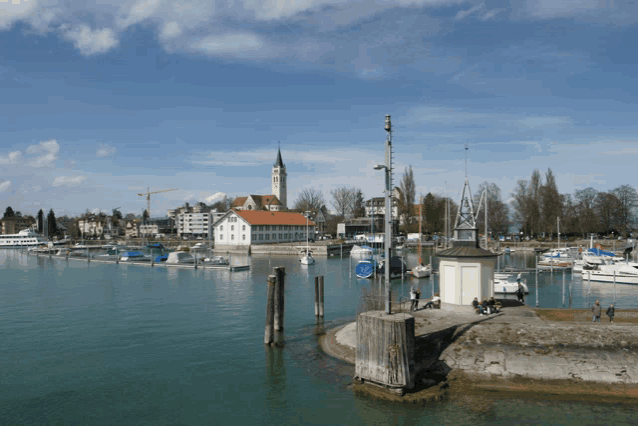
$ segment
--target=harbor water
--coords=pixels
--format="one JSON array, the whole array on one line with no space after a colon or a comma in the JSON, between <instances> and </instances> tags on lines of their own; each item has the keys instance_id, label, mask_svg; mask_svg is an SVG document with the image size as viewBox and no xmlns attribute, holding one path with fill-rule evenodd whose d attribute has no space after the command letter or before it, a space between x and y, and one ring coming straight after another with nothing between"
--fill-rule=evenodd
<instances>
[{"instance_id":1,"label":"harbor water","mask_svg":"<svg viewBox=\"0 0 638 426\"><path fill-rule=\"evenodd\" d=\"M200 270L88 262L82 260L31 256L21 250L1 250L0 255L0 424L62 424L66 425L159 424L199 425L241 423L248 424L392 424L419 425L548 424L638 424L638 416L630 407L498 398L488 410L477 410L470 405L447 402L423 406L395 404L353 394L351 387L353 367L323 354L318 344L318 328L314 315L314 276L325 275L325 328L330 328L354 320L362 292L377 284L372 280L357 280L351 258L318 258L315 265L303 266L295 257L233 257L233 264L251 264L248 271ZM617 285L585 282L567 272L564 280L569 291L563 292L563 273L540 273L537 293L534 273L525 275L530 291L526 303L543 307L586 307L597 298L604 306L616 299L618 309L638 307L638 286ZM265 314L266 279L276 265L286 267L285 318L285 348L264 348L263 341ZM439 290L436 275L432 280L407 278L393 280L393 298L406 297L412 284L420 288L424 298ZM522 267L526 259L520 254L502 257L503 265ZM416 253L407 253L407 266L416 265Z\"/></svg>"}]
</instances>

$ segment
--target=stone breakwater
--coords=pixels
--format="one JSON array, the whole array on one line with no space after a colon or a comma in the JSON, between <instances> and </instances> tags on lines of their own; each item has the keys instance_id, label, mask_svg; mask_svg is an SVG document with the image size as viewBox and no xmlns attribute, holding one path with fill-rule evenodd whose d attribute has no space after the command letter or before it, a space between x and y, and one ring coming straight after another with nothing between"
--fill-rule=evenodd
<instances>
[{"instance_id":1,"label":"stone breakwater","mask_svg":"<svg viewBox=\"0 0 638 426\"><path fill-rule=\"evenodd\" d=\"M612 396L616 398L637 398L638 392L638 312L617 312L616 323L592 323L588 312L574 310L568 317L587 318L581 322L548 320L543 317L555 317L560 310L534 310L525 306L512 306L503 308L503 313L486 317L448 307L440 310L419 310L415 312L415 367L420 389L438 385L437 389L445 389L447 381L457 388L512 392L535 393L542 395L575 395L588 394L593 401L599 396ZM355 322L327 333L322 344L327 353L350 363L355 364L356 332Z\"/></svg>"}]
</instances>

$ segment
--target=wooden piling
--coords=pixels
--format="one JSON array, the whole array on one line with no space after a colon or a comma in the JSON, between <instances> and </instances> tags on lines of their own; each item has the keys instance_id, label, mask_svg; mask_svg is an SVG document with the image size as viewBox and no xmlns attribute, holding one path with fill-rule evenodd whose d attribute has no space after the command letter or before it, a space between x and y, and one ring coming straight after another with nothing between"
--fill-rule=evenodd
<instances>
[{"instance_id":1,"label":"wooden piling","mask_svg":"<svg viewBox=\"0 0 638 426\"><path fill-rule=\"evenodd\" d=\"M315 276L315 316L319 316L319 276Z\"/></svg>"},{"instance_id":2,"label":"wooden piling","mask_svg":"<svg viewBox=\"0 0 638 426\"><path fill-rule=\"evenodd\" d=\"M319 276L319 316L323 318L324 316L324 276Z\"/></svg>"},{"instance_id":3,"label":"wooden piling","mask_svg":"<svg viewBox=\"0 0 638 426\"><path fill-rule=\"evenodd\" d=\"M274 337L274 311L275 289L276 275L269 275L267 281L266 313L266 319L264 339L264 344L269 345L273 343Z\"/></svg>"},{"instance_id":4,"label":"wooden piling","mask_svg":"<svg viewBox=\"0 0 638 426\"><path fill-rule=\"evenodd\" d=\"M275 288L275 298L274 307L275 311L274 322L274 327L275 331L284 331L284 316L285 302L284 298L285 284L285 267L275 267L274 272L276 277Z\"/></svg>"}]
</instances>

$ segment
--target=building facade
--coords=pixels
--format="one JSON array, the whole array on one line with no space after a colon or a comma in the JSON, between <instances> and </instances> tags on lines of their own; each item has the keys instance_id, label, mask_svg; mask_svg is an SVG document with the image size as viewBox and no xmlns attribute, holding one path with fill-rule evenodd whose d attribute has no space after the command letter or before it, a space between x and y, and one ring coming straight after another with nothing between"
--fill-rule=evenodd
<instances>
[{"instance_id":1,"label":"building facade","mask_svg":"<svg viewBox=\"0 0 638 426\"><path fill-rule=\"evenodd\" d=\"M16 234L20 231L24 229L30 228L36 222L34 218L30 216L13 216L2 219L2 234ZM44 219L46 221L46 215Z\"/></svg>"},{"instance_id":2,"label":"building facade","mask_svg":"<svg viewBox=\"0 0 638 426\"><path fill-rule=\"evenodd\" d=\"M256 210L281 211L283 207L277 196L270 194L272 195L249 195L245 197L238 197L231 203L231 208L237 210Z\"/></svg>"},{"instance_id":3,"label":"building facade","mask_svg":"<svg viewBox=\"0 0 638 426\"><path fill-rule=\"evenodd\" d=\"M254 244L267 244L291 242L305 242L308 235L311 239L315 232L315 223L299 213L240 210L230 210L215 222L213 226L216 246L220 245L239 246L248 246Z\"/></svg>"}]
</instances>

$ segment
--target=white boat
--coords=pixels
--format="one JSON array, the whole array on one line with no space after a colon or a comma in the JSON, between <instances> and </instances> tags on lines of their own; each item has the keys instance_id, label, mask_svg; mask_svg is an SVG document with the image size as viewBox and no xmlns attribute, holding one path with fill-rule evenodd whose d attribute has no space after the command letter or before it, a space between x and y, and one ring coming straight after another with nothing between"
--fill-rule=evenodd
<instances>
[{"instance_id":1,"label":"white boat","mask_svg":"<svg viewBox=\"0 0 638 426\"><path fill-rule=\"evenodd\" d=\"M302 255L300 259L301 264L306 265L314 264L316 260L312 257L312 253L309 248L309 241L308 228L309 230L308 214L311 212L306 212L307 225L306 229L307 237L307 245L305 250L302 250Z\"/></svg>"},{"instance_id":2,"label":"white boat","mask_svg":"<svg viewBox=\"0 0 638 426\"><path fill-rule=\"evenodd\" d=\"M127 252L123 252L121 255L119 260L125 262L142 262L151 261L150 256L144 254L140 252L134 251L129 251Z\"/></svg>"},{"instance_id":3,"label":"white boat","mask_svg":"<svg viewBox=\"0 0 638 426\"><path fill-rule=\"evenodd\" d=\"M165 264L192 264L195 262L195 258L188 252L180 251L169 253L168 257Z\"/></svg>"},{"instance_id":4,"label":"white boat","mask_svg":"<svg viewBox=\"0 0 638 426\"><path fill-rule=\"evenodd\" d=\"M494 273L494 292L501 294L515 294L518 289L518 277L512 274ZM529 290L525 279L521 279L521 285L525 294L529 294Z\"/></svg>"},{"instance_id":5,"label":"white boat","mask_svg":"<svg viewBox=\"0 0 638 426\"><path fill-rule=\"evenodd\" d=\"M55 249L52 242L48 242L50 243L37 247L31 247L27 250L31 253L52 253L56 250Z\"/></svg>"},{"instance_id":6,"label":"white boat","mask_svg":"<svg viewBox=\"0 0 638 426\"><path fill-rule=\"evenodd\" d=\"M587 271L583 271L583 280L587 280L613 283L614 282L624 284L638 284L638 263L630 262L620 263L603 265L597 270Z\"/></svg>"},{"instance_id":7,"label":"white boat","mask_svg":"<svg viewBox=\"0 0 638 426\"><path fill-rule=\"evenodd\" d=\"M97 260L119 260L120 257L125 251L118 249L120 248L113 248L107 249L106 253L100 254L93 257Z\"/></svg>"},{"instance_id":8,"label":"white boat","mask_svg":"<svg viewBox=\"0 0 638 426\"><path fill-rule=\"evenodd\" d=\"M229 259L225 258L222 256L215 256L208 258L204 258L202 262L205 265L212 265L217 266L215 265L224 266L229 265Z\"/></svg>"},{"instance_id":9,"label":"white boat","mask_svg":"<svg viewBox=\"0 0 638 426\"><path fill-rule=\"evenodd\" d=\"M39 246L48 243L43 238L30 229L24 229L15 234L0 235L0 248L5 247Z\"/></svg>"},{"instance_id":10,"label":"white boat","mask_svg":"<svg viewBox=\"0 0 638 426\"><path fill-rule=\"evenodd\" d=\"M375 251L372 247L366 246L362 246L354 245L350 253L352 256L359 257L366 257L366 258L371 256L374 255Z\"/></svg>"},{"instance_id":11,"label":"white boat","mask_svg":"<svg viewBox=\"0 0 638 426\"><path fill-rule=\"evenodd\" d=\"M412 268L411 273L414 277L419 278L427 277L431 275L432 269L431 270L431 265L427 264L429 265L419 265Z\"/></svg>"}]
</instances>

